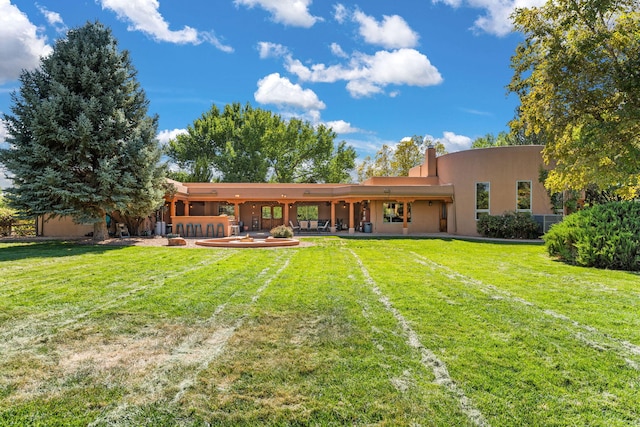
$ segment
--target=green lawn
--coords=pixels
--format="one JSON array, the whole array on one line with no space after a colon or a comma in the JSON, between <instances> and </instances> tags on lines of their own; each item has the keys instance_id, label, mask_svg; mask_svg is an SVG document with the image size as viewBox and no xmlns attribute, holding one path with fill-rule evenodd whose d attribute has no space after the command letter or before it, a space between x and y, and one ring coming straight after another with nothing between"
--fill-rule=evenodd
<instances>
[{"instance_id":1,"label":"green lawn","mask_svg":"<svg viewBox=\"0 0 640 427\"><path fill-rule=\"evenodd\" d=\"M354 239L330 237L306 239L312 246L276 249L247 249L111 247L52 243L0 243L0 425L24 426L259 425L506 426L640 426L640 275L573 267L549 259L541 245L487 243L431 239Z\"/></svg>"}]
</instances>

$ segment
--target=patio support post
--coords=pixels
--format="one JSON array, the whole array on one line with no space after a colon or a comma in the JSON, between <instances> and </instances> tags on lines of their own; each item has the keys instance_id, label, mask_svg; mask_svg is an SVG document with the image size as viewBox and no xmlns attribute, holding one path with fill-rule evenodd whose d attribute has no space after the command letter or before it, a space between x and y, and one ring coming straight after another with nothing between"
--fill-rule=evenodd
<instances>
[{"instance_id":1,"label":"patio support post","mask_svg":"<svg viewBox=\"0 0 640 427\"><path fill-rule=\"evenodd\" d=\"M184 215L186 216L190 216L190 209L189 202L190 201L186 200L184 202Z\"/></svg>"},{"instance_id":2,"label":"patio support post","mask_svg":"<svg viewBox=\"0 0 640 427\"><path fill-rule=\"evenodd\" d=\"M234 212L237 224L240 219L240 206L238 202L234 203Z\"/></svg>"},{"instance_id":3,"label":"patio support post","mask_svg":"<svg viewBox=\"0 0 640 427\"><path fill-rule=\"evenodd\" d=\"M175 217L176 211L176 206L177 200L175 199L171 199L169 203L169 215L172 221Z\"/></svg>"},{"instance_id":4,"label":"patio support post","mask_svg":"<svg viewBox=\"0 0 640 427\"><path fill-rule=\"evenodd\" d=\"M336 226L336 214L335 210L336 206L336 203L332 201L331 204L331 218L330 229L332 233L335 233L337 229Z\"/></svg>"},{"instance_id":5,"label":"patio support post","mask_svg":"<svg viewBox=\"0 0 640 427\"><path fill-rule=\"evenodd\" d=\"M284 205L283 222L285 226L289 227L289 215L290 203L286 202L285 201Z\"/></svg>"},{"instance_id":6,"label":"patio support post","mask_svg":"<svg viewBox=\"0 0 640 427\"><path fill-rule=\"evenodd\" d=\"M403 199L403 235L407 235L408 233L408 211L409 211L408 207L409 201L405 199L404 201Z\"/></svg>"},{"instance_id":7,"label":"patio support post","mask_svg":"<svg viewBox=\"0 0 640 427\"><path fill-rule=\"evenodd\" d=\"M349 201L349 234L353 234L355 233L354 214L354 205L353 201Z\"/></svg>"}]
</instances>

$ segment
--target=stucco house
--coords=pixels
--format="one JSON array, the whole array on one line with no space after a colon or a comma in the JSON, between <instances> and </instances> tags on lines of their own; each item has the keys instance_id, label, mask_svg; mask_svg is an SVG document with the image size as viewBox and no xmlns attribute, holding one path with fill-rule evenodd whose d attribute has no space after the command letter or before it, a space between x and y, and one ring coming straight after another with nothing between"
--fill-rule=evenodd
<instances>
[{"instance_id":1,"label":"stucco house","mask_svg":"<svg viewBox=\"0 0 640 427\"><path fill-rule=\"evenodd\" d=\"M542 146L528 145L466 150L437 157L434 148L427 148L424 163L412 169L407 177L375 177L358 184L209 183L183 183L172 181L177 191L166 199L165 207L157 213L156 233L163 234L169 231L190 237L208 236L251 231L267 231L278 225L302 226L303 232L308 229L347 233L368 232L412 235L428 233L443 233L466 236L477 236L476 221L483 214L499 215L507 211L525 211L537 216L550 215L554 213L546 190L538 178L540 169L544 164L541 153ZM41 224L41 234L49 236L85 235L91 227L84 228L66 219Z\"/></svg>"}]
</instances>

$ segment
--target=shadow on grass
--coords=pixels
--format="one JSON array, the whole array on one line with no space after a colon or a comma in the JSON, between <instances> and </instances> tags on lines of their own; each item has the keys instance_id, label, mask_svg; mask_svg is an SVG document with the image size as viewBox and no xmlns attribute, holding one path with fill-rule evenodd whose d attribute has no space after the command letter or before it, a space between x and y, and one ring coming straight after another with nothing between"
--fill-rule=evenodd
<instances>
[{"instance_id":1,"label":"shadow on grass","mask_svg":"<svg viewBox=\"0 0 640 427\"><path fill-rule=\"evenodd\" d=\"M121 249L132 245L103 245L80 243L76 242L56 241L36 242L38 241L4 241L0 240L0 262L5 261L10 261L33 258L50 258L72 256L88 254L99 254Z\"/></svg>"}]
</instances>

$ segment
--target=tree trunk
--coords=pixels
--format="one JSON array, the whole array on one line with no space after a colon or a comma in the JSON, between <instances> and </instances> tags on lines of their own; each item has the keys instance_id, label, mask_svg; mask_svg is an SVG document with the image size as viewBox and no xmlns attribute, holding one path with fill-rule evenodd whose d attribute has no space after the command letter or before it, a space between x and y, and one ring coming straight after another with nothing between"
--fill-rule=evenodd
<instances>
[{"instance_id":1,"label":"tree trunk","mask_svg":"<svg viewBox=\"0 0 640 427\"><path fill-rule=\"evenodd\" d=\"M103 214L100 221L94 223L93 240L96 241L105 241L108 237L108 231L106 223L106 214Z\"/></svg>"}]
</instances>

